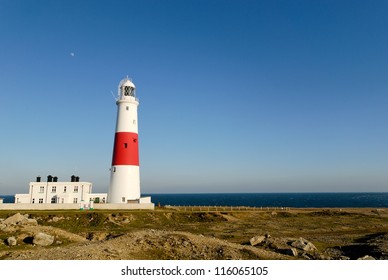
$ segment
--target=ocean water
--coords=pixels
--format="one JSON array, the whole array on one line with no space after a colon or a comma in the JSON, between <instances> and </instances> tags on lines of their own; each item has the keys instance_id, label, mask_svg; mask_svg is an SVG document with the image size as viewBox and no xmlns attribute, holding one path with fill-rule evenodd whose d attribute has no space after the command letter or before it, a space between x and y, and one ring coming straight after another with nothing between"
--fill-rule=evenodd
<instances>
[{"instance_id":1,"label":"ocean water","mask_svg":"<svg viewBox=\"0 0 388 280\"><path fill-rule=\"evenodd\" d=\"M379 208L388 207L388 192L382 193L223 193L201 194L145 194L143 196L150 195L155 205L159 205L188 206L239 206L262 207L284 207L307 208L323 208L327 207L344 208L358 207L371 208ZM4 203L14 203L14 196L0 196L4 199Z\"/></svg>"},{"instance_id":2,"label":"ocean water","mask_svg":"<svg viewBox=\"0 0 388 280\"><path fill-rule=\"evenodd\" d=\"M262 207L285 207L308 208L341 207L363 207L367 208L370 207L375 208L384 207L388 207L388 193L221 193L217 194L151 194L154 204L182 206L239 206Z\"/></svg>"}]
</instances>

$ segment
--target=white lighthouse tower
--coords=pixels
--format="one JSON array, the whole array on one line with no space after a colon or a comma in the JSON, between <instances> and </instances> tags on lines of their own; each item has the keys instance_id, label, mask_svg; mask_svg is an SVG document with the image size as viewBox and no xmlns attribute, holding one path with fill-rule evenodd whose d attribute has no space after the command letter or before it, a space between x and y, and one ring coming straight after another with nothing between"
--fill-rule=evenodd
<instances>
[{"instance_id":1,"label":"white lighthouse tower","mask_svg":"<svg viewBox=\"0 0 388 280\"><path fill-rule=\"evenodd\" d=\"M117 107L117 118L113 153L112 160L110 184L107 198L109 203L151 203L150 198L145 201L141 199L140 190L139 158L138 143L138 121L137 108L139 104L136 94L136 88L132 81L125 77L119 84L118 90Z\"/></svg>"}]
</instances>

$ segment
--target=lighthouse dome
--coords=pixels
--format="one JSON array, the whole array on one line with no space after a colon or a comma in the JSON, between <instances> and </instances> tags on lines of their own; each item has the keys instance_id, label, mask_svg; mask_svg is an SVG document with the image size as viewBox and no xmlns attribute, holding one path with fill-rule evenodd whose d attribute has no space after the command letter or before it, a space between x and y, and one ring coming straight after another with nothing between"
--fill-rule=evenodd
<instances>
[{"instance_id":1,"label":"lighthouse dome","mask_svg":"<svg viewBox=\"0 0 388 280\"><path fill-rule=\"evenodd\" d=\"M124 79L120 81L119 88L123 87L124 86L128 86L134 88L136 88L132 81L127 77L125 78Z\"/></svg>"},{"instance_id":2,"label":"lighthouse dome","mask_svg":"<svg viewBox=\"0 0 388 280\"><path fill-rule=\"evenodd\" d=\"M135 86L131 80L127 77L124 79L120 81L118 89L119 99L127 99L124 97L136 97L135 92L136 87Z\"/></svg>"}]
</instances>

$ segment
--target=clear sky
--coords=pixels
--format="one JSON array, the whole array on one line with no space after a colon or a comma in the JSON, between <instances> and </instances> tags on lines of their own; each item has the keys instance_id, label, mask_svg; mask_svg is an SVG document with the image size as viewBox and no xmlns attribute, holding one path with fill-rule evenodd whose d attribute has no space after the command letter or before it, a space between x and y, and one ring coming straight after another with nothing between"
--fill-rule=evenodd
<instances>
[{"instance_id":1,"label":"clear sky","mask_svg":"<svg viewBox=\"0 0 388 280\"><path fill-rule=\"evenodd\" d=\"M142 193L259 192L388 191L388 1L329 0L315 1L236 0L134 1L41 1L0 0L0 194L28 193L28 183L40 175L46 180L47 175L58 176L61 181L69 180L72 173L94 183L94 192L107 192L108 188L116 117L116 107L111 91L116 94L119 81L128 75L136 85L139 101L139 137Z\"/></svg>"}]
</instances>

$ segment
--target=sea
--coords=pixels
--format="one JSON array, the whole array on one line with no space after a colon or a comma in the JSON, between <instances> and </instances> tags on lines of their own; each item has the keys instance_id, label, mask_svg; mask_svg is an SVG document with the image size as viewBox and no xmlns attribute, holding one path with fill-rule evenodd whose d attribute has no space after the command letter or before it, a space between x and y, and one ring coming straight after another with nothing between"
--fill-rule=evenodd
<instances>
[{"instance_id":1,"label":"sea","mask_svg":"<svg viewBox=\"0 0 388 280\"><path fill-rule=\"evenodd\" d=\"M359 193L350 193L345 193L212 193L190 194L143 194L143 196L151 196L151 200L157 205L166 206L166 205L175 206L236 206L259 207L282 207L305 208L381 208L388 207L388 192ZM14 203L14 196L6 195L0 195L0 197L4 199L4 203Z\"/></svg>"}]
</instances>

